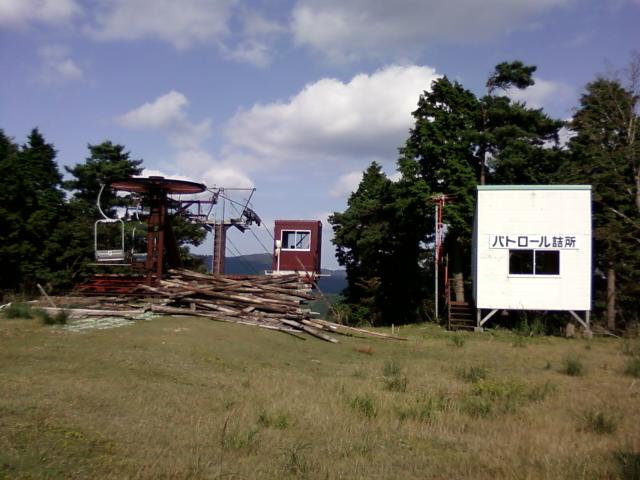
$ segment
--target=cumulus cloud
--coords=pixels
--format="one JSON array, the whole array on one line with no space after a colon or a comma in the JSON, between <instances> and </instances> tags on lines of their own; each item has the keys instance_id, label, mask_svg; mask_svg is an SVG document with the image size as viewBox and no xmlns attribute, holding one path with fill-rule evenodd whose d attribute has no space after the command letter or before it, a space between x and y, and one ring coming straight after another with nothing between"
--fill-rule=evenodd
<instances>
[{"instance_id":1,"label":"cumulus cloud","mask_svg":"<svg viewBox=\"0 0 640 480\"><path fill-rule=\"evenodd\" d=\"M173 90L150 102L146 103L116 118L117 123L127 128L138 129L161 130L167 133L172 144L180 148L196 148L207 138L211 135L211 120L207 118L199 123L191 121L186 114L186 109L189 104L188 98L181 93Z\"/></svg>"},{"instance_id":2,"label":"cumulus cloud","mask_svg":"<svg viewBox=\"0 0 640 480\"><path fill-rule=\"evenodd\" d=\"M71 81L83 79L84 75L83 71L70 56L69 50L65 47L57 45L48 45L40 49L38 53L41 60L41 65L38 80L42 83L50 85L57 85Z\"/></svg>"},{"instance_id":3,"label":"cumulus cloud","mask_svg":"<svg viewBox=\"0 0 640 480\"><path fill-rule=\"evenodd\" d=\"M510 89L507 94L512 100L524 102L531 108L540 108L547 107L551 104L563 103L569 100L572 100L575 94L574 88L565 83L552 81L539 78L535 78L535 85L522 90L515 88Z\"/></svg>"},{"instance_id":4,"label":"cumulus cloud","mask_svg":"<svg viewBox=\"0 0 640 480\"><path fill-rule=\"evenodd\" d=\"M267 44L257 40L252 39L246 41L240 42L234 49L230 50L225 54L227 58L243 63L247 63L259 67L266 67L271 63L272 57L271 49Z\"/></svg>"},{"instance_id":5,"label":"cumulus cloud","mask_svg":"<svg viewBox=\"0 0 640 480\"><path fill-rule=\"evenodd\" d=\"M495 37L526 25L537 15L568 4L571 0L511 0L449 0L445 2L441 0L353 0L346 2L342 0L299 0L292 11L291 28L296 42L300 45L311 47L334 60L346 60L370 54L399 54L404 57L412 48L416 51L425 45L438 42L469 43Z\"/></svg>"},{"instance_id":6,"label":"cumulus cloud","mask_svg":"<svg viewBox=\"0 0 640 480\"><path fill-rule=\"evenodd\" d=\"M198 178L198 181L203 182L209 187L246 188L254 188L254 181L243 171L225 162L215 160L208 152L201 150L187 150L178 152L176 156L174 168L179 171L184 172L188 172L193 176Z\"/></svg>"},{"instance_id":7,"label":"cumulus cloud","mask_svg":"<svg viewBox=\"0 0 640 480\"><path fill-rule=\"evenodd\" d=\"M13 26L23 26L31 23L62 24L67 22L79 13L81 9L75 0L2 0L0 3L0 25Z\"/></svg>"},{"instance_id":8,"label":"cumulus cloud","mask_svg":"<svg viewBox=\"0 0 640 480\"><path fill-rule=\"evenodd\" d=\"M353 171L339 176L329 194L333 197L342 197L347 196L356 190L362 179L363 175L363 171Z\"/></svg>"},{"instance_id":9,"label":"cumulus cloud","mask_svg":"<svg viewBox=\"0 0 640 480\"><path fill-rule=\"evenodd\" d=\"M95 38L101 40L137 40L147 38L158 39L169 43L178 48L185 48L195 43L201 43L218 39L228 33L228 24L234 0L99 0L98 9L92 25L86 27L86 31Z\"/></svg>"},{"instance_id":10,"label":"cumulus cloud","mask_svg":"<svg viewBox=\"0 0 640 480\"><path fill-rule=\"evenodd\" d=\"M267 104L257 104L248 110L238 112L229 122L225 132L232 146L231 153L241 160L244 154L249 161L258 158L263 167L269 167L287 160L294 160L298 163L321 159L330 160L359 158L389 160L395 159L398 146L404 141L413 122L411 113L416 107L419 96L423 91L429 89L432 81L438 77L433 68L413 65L409 66L390 66L371 74L359 74L346 83L339 80L326 78L308 85L300 92L287 101Z\"/></svg>"}]
</instances>

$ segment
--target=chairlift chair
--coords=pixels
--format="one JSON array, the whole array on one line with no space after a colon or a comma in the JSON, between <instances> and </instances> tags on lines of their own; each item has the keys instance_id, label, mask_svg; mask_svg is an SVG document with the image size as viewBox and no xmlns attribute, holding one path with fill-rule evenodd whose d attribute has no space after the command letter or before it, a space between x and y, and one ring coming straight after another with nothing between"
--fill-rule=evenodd
<instances>
[{"instance_id":1,"label":"chairlift chair","mask_svg":"<svg viewBox=\"0 0 640 480\"><path fill-rule=\"evenodd\" d=\"M95 260L101 264L121 264L126 261L125 244L125 238L124 223L122 219L118 218L110 218L102 211L100 204L101 195L105 186L103 183L100 190L97 201L97 207L103 218L97 220L94 224L94 244ZM120 242L120 249L107 249L99 248L98 242L99 236L99 225L104 224L115 224L119 222Z\"/></svg>"}]
</instances>

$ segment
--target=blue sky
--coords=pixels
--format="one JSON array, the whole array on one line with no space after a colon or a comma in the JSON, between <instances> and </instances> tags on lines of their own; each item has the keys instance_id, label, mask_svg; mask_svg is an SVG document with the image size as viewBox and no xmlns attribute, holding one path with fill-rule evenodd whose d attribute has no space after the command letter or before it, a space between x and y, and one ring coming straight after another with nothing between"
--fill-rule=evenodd
<instances>
[{"instance_id":1,"label":"blue sky","mask_svg":"<svg viewBox=\"0 0 640 480\"><path fill-rule=\"evenodd\" d=\"M320 219L324 221L323 266L336 268L326 215L345 209L347 195L358 184L360 173L373 159L383 164L389 175L394 173L397 148L405 141L418 97L437 76L447 74L480 95L495 63L516 59L538 66L536 85L517 97L560 118L569 118L584 85L597 75L624 67L640 44L640 0L180 0L0 0L0 60L3 67L0 91L0 127L20 144L34 126L57 148L59 165L73 165L85 159L88 145L108 140L125 145L134 158L141 158L150 172L195 179L213 187L257 187L252 206L270 227L274 219ZM252 235L231 233L234 249L227 254L264 252ZM255 231L268 247L270 240L262 228ZM209 241L199 251L211 249Z\"/></svg>"}]
</instances>

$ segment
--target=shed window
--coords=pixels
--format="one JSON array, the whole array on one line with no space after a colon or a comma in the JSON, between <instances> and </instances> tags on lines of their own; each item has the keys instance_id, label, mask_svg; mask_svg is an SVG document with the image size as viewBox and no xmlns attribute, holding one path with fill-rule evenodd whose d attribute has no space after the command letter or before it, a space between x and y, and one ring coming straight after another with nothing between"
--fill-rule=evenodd
<instances>
[{"instance_id":1,"label":"shed window","mask_svg":"<svg viewBox=\"0 0 640 480\"><path fill-rule=\"evenodd\" d=\"M287 250L310 250L310 231L290 230L282 230L282 249Z\"/></svg>"},{"instance_id":2,"label":"shed window","mask_svg":"<svg viewBox=\"0 0 640 480\"><path fill-rule=\"evenodd\" d=\"M509 250L509 274L520 275L559 275L559 250L540 250L518 249L516 250Z\"/></svg>"}]
</instances>

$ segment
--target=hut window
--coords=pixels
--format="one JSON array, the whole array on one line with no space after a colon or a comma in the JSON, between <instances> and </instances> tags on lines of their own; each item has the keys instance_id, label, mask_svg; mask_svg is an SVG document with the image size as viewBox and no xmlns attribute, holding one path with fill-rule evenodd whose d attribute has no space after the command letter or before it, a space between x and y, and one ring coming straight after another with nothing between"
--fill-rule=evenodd
<instances>
[{"instance_id":1,"label":"hut window","mask_svg":"<svg viewBox=\"0 0 640 480\"><path fill-rule=\"evenodd\" d=\"M285 250L310 250L310 231L290 230L282 230L282 248Z\"/></svg>"},{"instance_id":2,"label":"hut window","mask_svg":"<svg viewBox=\"0 0 640 480\"><path fill-rule=\"evenodd\" d=\"M518 275L559 275L559 250L540 250L518 249L516 250L509 250L509 274Z\"/></svg>"}]
</instances>

